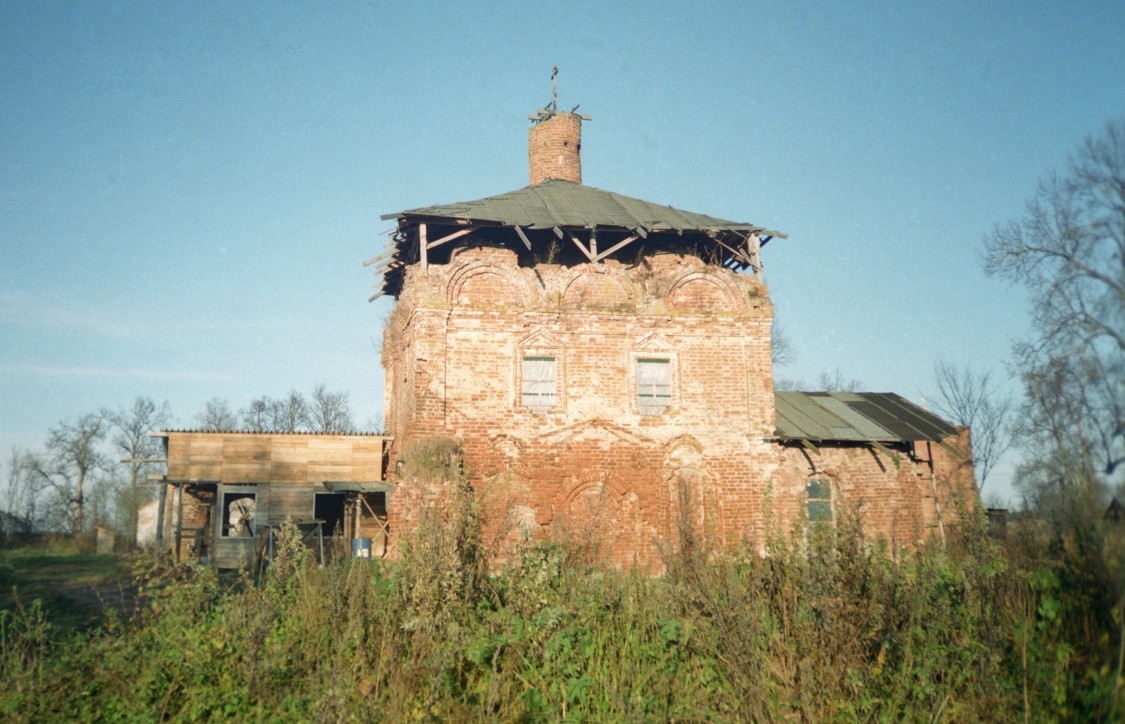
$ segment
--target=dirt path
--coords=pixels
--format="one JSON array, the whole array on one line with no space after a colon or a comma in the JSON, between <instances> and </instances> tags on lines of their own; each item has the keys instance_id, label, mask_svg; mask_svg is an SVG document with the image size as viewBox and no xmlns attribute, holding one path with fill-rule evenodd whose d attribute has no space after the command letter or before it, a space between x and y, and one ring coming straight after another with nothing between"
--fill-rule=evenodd
<instances>
[{"instance_id":1,"label":"dirt path","mask_svg":"<svg viewBox=\"0 0 1125 724\"><path fill-rule=\"evenodd\" d=\"M23 549L16 551L4 551L0 563L5 567L0 594L0 610L13 610L30 605L37 598L52 624L64 630L82 630L103 622L111 611L124 620L129 620L143 608L145 601L125 561L111 556L76 555L32 549Z\"/></svg>"}]
</instances>

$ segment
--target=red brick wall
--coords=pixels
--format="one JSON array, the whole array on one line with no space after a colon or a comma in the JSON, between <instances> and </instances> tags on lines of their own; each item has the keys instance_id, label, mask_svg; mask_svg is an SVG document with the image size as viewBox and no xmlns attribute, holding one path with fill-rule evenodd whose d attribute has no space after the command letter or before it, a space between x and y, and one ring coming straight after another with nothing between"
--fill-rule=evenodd
<instances>
[{"instance_id":1,"label":"red brick wall","mask_svg":"<svg viewBox=\"0 0 1125 724\"><path fill-rule=\"evenodd\" d=\"M844 515L856 516L868 537L885 539L893 544L912 547L928 540L942 540L952 534L966 510L971 510L977 498L969 458L969 440L967 431L959 438L950 438L946 443L966 454L962 459L939 444L924 441L909 444L905 450L892 449L893 456L868 445L821 444L817 453L792 443L781 447L780 462L769 497L775 532L785 534L795 524L807 519L806 487L810 479L827 480L831 483L833 512L838 521Z\"/></svg>"},{"instance_id":2,"label":"red brick wall","mask_svg":"<svg viewBox=\"0 0 1125 724\"><path fill-rule=\"evenodd\" d=\"M530 184L534 185L548 179L559 179L581 184L580 148L581 144L581 120L579 116L569 113L558 113L547 120L534 124L529 130L529 154Z\"/></svg>"},{"instance_id":3,"label":"red brick wall","mask_svg":"<svg viewBox=\"0 0 1125 724\"><path fill-rule=\"evenodd\" d=\"M548 263L522 269L510 250L486 247L457 249L448 264L410 268L385 337L383 359L387 372L387 433L395 437L390 458L421 436L444 435L461 440L469 479L489 504L493 531L512 538L563 536L589 543L616 564L660 567L658 546L674 542L681 484L689 490L692 523L719 544L760 543L770 528L787 529L805 518L805 486L810 475L828 475L838 490L837 505L858 509L872 534L907 544L923 539L934 523L933 488L963 485L963 472L941 447L922 445L914 455L901 454L898 465L867 448L825 448L811 463L801 450L774 443L774 405L770 351L771 303L760 279L712 266L691 255L657 252L632 268L616 261L567 267ZM672 372L670 405L662 415L643 415L636 404L637 358L668 358ZM556 357L559 403L544 413L525 408L521 394L524 355ZM403 532L417 506L433 504L432 491L404 479L389 501L393 527ZM950 495L938 492L946 524L957 517Z\"/></svg>"},{"instance_id":4,"label":"red brick wall","mask_svg":"<svg viewBox=\"0 0 1125 724\"><path fill-rule=\"evenodd\" d=\"M769 334L772 311L764 286L755 278L708 266L692 255L656 254L635 268L611 260L599 265L518 267L514 253L498 248L463 249L446 265L411 268L387 332L383 357L388 376L387 431L396 437L392 457L412 440L439 433L461 440L470 481L502 503L509 524L530 535L566 535L597 543L608 558L621 565L656 563L656 542L672 536L676 476L696 481L706 528L723 540L734 541L762 525L760 502L777 457L768 439L774 426ZM669 359L672 370L671 405L663 415L641 415L637 408L635 367L638 357ZM526 354L556 357L559 404L545 413L525 408L521 394L522 357ZM392 506L424 494L403 490L392 495Z\"/></svg>"}]
</instances>

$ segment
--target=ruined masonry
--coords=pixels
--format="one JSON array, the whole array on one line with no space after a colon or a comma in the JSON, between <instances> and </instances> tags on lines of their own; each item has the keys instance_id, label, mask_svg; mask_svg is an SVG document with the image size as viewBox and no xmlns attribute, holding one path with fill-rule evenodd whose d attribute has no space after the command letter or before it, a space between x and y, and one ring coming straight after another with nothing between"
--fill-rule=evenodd
<instances>
[{"instance_id":1,"label":"ruined masonry","mask_svg":"<svg viewBox=\"0 0 1125 724\"><path fill-rule=\"evenodd\" d=\"M769 532L783 533L808 522L831 525L847 512L855 513L870 534L905 546L946 534L964 508L975 502L967 434L894 394L774 393L771 366L771 302L760 275L762 247L783 233L663 206L581 185L581 116L549 110L535 116L529 134L530 186L497 196L400 212L389 250L370 261L382 281L378 291L397 300L383 339L389 474L387 517L391 531L407 531L442 494L434 483L405 477L396 463L411 445L436 437L456 438L463 448L465 471L487 505L493 525L510 539L576 539L595 546L615 565L660 568L660 546L674 545L684 523L717 544L760 543Z\"/></svg>"}]
</instances>

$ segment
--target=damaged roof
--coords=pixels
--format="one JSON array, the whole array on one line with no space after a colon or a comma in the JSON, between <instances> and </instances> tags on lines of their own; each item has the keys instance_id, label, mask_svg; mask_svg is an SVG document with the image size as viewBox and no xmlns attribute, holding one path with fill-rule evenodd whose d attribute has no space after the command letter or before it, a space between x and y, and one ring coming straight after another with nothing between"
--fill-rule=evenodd
<instances>
[{"instance_id":1,"label":"damaged roof","mask_svg":"<svg viewBox=\"0 0 1125 724\"><path fill-rule=\"evenodd\" d=\"M738 232L742 234L755 233L764 236L785 238L785 234L746 223L729 221L706 215L684 211L565 180L552 179L514 191L477 200L419 208L381 216L385 219L402 218L423 221L428 218L455 219L470 222L522 227L532 229L615 227L623 229L645 231Z\"/></svg>"},{"instance_id":2,"label":"damaged roof","mask_svg":"<svg viewBox=\"0 0 1125 724\"><path fill-rule=\"evenodd\" d=\"M761 271L759 249L775 237L786 238L785 234L748 223L731 221L657 204L565 180L550 179L531 186L482 199L424 207L383 215L381 219L397 219L397 226L384 250L363 265L375 265L374 274L382 280L370 302L385 294L397 296L407 267L415 263L441 262L442 255L448 259L452 240L458 245L471 244L506 245L513 249L542 254L557 240L571 240L583 256L595 263L612 255L633 254L634 243L654 248L686 248L730 269ZM595 239L601 237L602 252L597 251Z\"/></svg>"},{"instance_id":3,"label":"damaged roof","mask_svg":"<svg viewBox=\"0 0 1125 724\"><path fill-rule=\"evenodd\" d=\"M925 440L940 441L958 433L957 427L894 393L818 392L785 392L775 392L776 422L777 439L786 440L893 443Z\"/></svg>"}]
</instances>

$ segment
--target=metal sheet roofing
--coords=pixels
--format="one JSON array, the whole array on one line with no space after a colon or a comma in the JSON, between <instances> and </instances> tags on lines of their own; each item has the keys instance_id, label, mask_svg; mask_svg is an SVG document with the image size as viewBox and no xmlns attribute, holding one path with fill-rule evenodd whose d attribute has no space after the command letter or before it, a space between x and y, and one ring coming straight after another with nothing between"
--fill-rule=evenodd
<instances>
[{"instance_id":1,"label":"metal sheet roofing","mask_svg":"<svg viewBox=\"0 0 1125 724\"><path fill-rule=\"evenodd\" d=\"M893 393L811 392L775 392L777 438L784 440L875 442L903 442L923 440L938 441L958 433L952 424Z\"/></svg>"},{"instance_id":2,"label":"metal sheet roofing","mask_svg":"<svg viewBox=\"0 0 1125 724\"><path fill-rule=\"evenodd\" d=\"M746 223L729 221L706 215L684 211L583 185L561 180L549 180L544 182L507 193L476 200L426 207L385 215L383 219L416 217L420 221L430 218L453 219L534 229L612 227L650 231L737 232L741 234L756 233L766 236L785 238L785 234Z\"/></svg>"}]
</instances>

